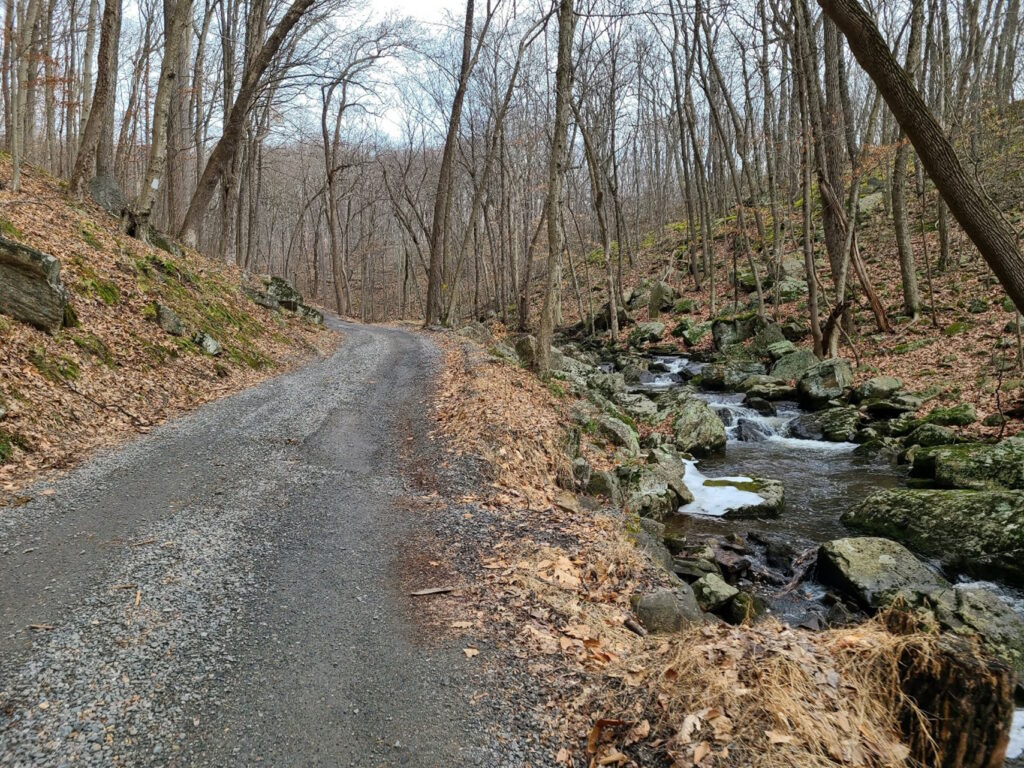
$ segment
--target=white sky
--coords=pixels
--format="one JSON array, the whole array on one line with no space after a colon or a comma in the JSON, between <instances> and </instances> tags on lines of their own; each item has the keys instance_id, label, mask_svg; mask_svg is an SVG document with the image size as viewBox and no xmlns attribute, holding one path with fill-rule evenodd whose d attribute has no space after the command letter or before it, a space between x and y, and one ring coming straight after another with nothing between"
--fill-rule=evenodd
<instances>
[{"instance_id":1,"label":"white sky","mask_svg":"<svg viewBox=\"0 0 1024 768\"><path fill-rule=\"evenodd\" d=\"M385 11L394 11L403 16L410 16L425 22L437 22L443 19L445 10L453 11L457 15L464 14L465 2L458 0L371 0L371 6L376 10Z\"/></svg>"}]
</instances>

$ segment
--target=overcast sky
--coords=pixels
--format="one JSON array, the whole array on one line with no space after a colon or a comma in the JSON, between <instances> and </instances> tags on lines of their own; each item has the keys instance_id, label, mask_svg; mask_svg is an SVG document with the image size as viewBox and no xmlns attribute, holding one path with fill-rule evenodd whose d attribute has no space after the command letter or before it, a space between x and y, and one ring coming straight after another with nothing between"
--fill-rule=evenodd
<instances>
[{"instance_id":1,"label":"overcast sky","mask_svg":"<svg viewBox=\"0 0 1024 768\"><path fill-rule=\"evenodd\" d=\"M458 0L371 0L371 4L375 9L379 9L384 11L393 10L404 16L411 16L425 22L436 22L442 19L446 10L464 14L465 2Z\"/></svg>"}]
</instances>

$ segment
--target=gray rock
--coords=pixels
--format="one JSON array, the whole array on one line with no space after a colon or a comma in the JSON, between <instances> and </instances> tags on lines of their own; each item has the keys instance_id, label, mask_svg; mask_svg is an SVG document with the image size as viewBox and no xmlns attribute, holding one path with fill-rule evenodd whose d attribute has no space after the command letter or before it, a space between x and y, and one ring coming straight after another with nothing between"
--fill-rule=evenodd
<instances>
[{"instance_id":1,"label":"gray rock","mask_svg":"<svg viewBox=\"0 0 1024 768\"><path fill-rule=\"evenodd\" d=\"M666 329L664 323L654 321L650 322L639 323L628 335L628 343L634 347L640 347L646 344L660 341L664 336Z\"/></svg>"},{"instance_id":2,"label":"gray rock","mask_svg":"<svg viewBox=\"0 0 1024 768\"><path fill-rule=\"evenodd\" d=\"M767 353L775 362L797 351L797 347L789 340L784 339L770 344L765 348Z\"/></svg>"},{"instance_id":3,"label":"gray rock","mask_svg":"<svg viewBox=\"0 0 1024 768\"><path fill-rule=\"evenodd\" d=\"M751 314L727 318L717 318L712 323L712 333L715 349L722 351L734 344L740 343L753 337L760 321L755 315Z\"/></svg>"},{"instance_id":4,"label":"gray rock","mask_svg":"<svg viewBox=\"0 0 1024 768\"><path fill-rule=\"evenodd\" d=\"M626 502L626 509L633 514L659 521L675 513L683 505L693 501L693 497L683 479L686 468L680 459L664 450L657 449L650 454L651 463L639 469L631 492Z\"/></svg>"},{"instance_id":5,"label":"gray rock","mask_svg":"<svg viewBox=\"0 0 1024 768\"><path fill-rule=\"evenodd\" d=\"M732 508L725 513L724 517L730 519L748 519L753 518L776 517L781 513L784 507L784 487L781 481L767 478L752 477L746 480L721 478L710 478L704 481L704 487L717 488L733 488L737 490L756 494L760 499L749 504Z\"/></svg>"},{"instance_id":6,"label":"gray rock","mask_svg":"<svg viewBox=\"0 0 1024 768\"><path fill-rule=\"evenodd\" d=\"M592 472L587 488L587 492L595 496L600 496L609 499L613 506L618 507L622 505L622 498L620 485L618 479L614 473L606 470L600 470Z\"/></svg>"},{"instance_id":7,"label":"gray rock","mask_svg":"<svg viewBox=\"0 0 1024 768\"><path fill-rule=\"evenodd\" d=\"M258 291L247 287L243 287L243 292L257 305L272 311L280 311L280 306L277 300L264 291Z\"/></svg>"},{"instance_id":8,"label":"gray rock","mask_svg":"<svg viewBox=\"0 0 1024 768\"><path fill-rule=\"evenodd\" d=\"M320 311L305 304L300 304L296 310L296 314L314 325L324 325L324 316Z\"/></svg>"},{"instance_id":9,"label":"gray rock","mask_svg":"<svg viewBox=\"0 0 1024 768\"><path fill-rule=\"evenodd\" d=\"M855 396L858 401L877 399L883 399L891 397L902 389L902 382L897 378L889 376L873 377L856 388L854 392Z\"/></svg>"},{"instance_id":10,"label":"gray rock","mask_svg":"<svg viewBox=\"0 0 1024 768\"><path fill-rule=\"evenodd\" d=\"M665 589L643 595L635 596L631 599L634 612L642 625L653 634L677 632L694 624L702 623L704 618L693 592L687 585L682 585L674 590Z\"/></svg>"},{"instance_id":11,"label":"gray rock","mask_svg":"<svg viewBox=\"0 0 1024 768\"><path fill-rule=\"evenodd\" d=\"M624 448L631 455L639 454L639 444L637 434L627 423L607 414L600 414L595 419L598 434L604 438L613 445Z\"/></svg>"},{"instance_id":12,"label":"gray rock","mask_svg":"<svg viewBox=\"0 0 1024 768\"><path fill-rule=\"evenodd\" d=\"M60 274L61 266L59 261L50 255L0 236L0 312L52 334L62 327L69 298L68 293L61 281Z\"/></svg>"},{"instance_id":13,"label":"gray rock","mask_svg":"<svg viewBox=\"0 0 1024 768\"><path fill-rule=\"evenodd\" d=\"M493 339L491 332L483 323L473 321L460 328L457 333L461 336L476 342L481 345L486 346L492 343Z\"/></svg>"},{"instance_id":14,"label":"gray rock","mask_svg":"<svg viewBox=\"0 0 1024 768\"><path fill-rule=\"evenodd\" d=\"M918 445L926 448L945 445L951 445L959 441L955 431L947 427L926 423L918 427L905 438L906 445Z\"/></svg>"},{"instance_id":15,"label":"gray rock","mask_svg":"<svg viewBox=\"0 0 1024 768\"><path fill-rule=\"evenodd\" d=\"M681 332L681 337L688 346L696 346L701 343L704 338L711 329L712 324L709 322L703 322L692 325Z\"/></svg>"},{"instance_id":16,"label":"gray rock","mask_svg":"<svg viewBox=\"0 0 1024 768\"><path fill-rule=\"evenodd\" d=\"M706 365L701 373L701 387L708 391L735 390L746 380L752 376L765 375L765 366L756 360L739 360L722 363Z\"/></svg>"},{"instance_id":17,"label":"gray rock","mask_svg":"<svg viewBox=\"0 0 1024 768\"><path fill-rule=\"evenodd\" d=\"M90 197L102 208L113 216L120 217L127 204L127 201L116 178L109 174L92 177L87 186Z\"/></svg>"},{"instance_id":18,"label":"gray rock","mask_svg":"<svg viewBox=\"0 0 1024 768\"><path fill-rule=\"evenodd\" d=\"M797 388L798 399L803 406L812 409L820 408L833 399L840 397L843 393L844 389L852 384L853 378L851 367L846 360L839 358L834 358L819 362L803 374L798 381Z\"/></svg>"},{"instance_id":19,"label":"gray rock","mask_svg":"<svg viewBox=\"0 0 1024 768\"><path fill-rule=\"evenodd\" d=\"M795 381L799 379L810 369L820 362L811 349L799 349L778 359L772 367L770 373L774 377L788 381Z\"/></svg>"},{"instance_id":20,"label":"gray rock","mask_svg":"<svg viewBox=\"0 0 1024 768\"><path fill-rule=\"evenodd\" d=\"M978 634L990 651L1013 667L1019 674L1024 673L1024 619L992 591L976 585L956 585L951 592L940 593L932 596L936 618L943 627L961 633L973 632Z\"/></svg>"},{"instance_id":21,"label":"gray rock","mask_svg":"<svg viewBox=\"0 0 1024 768\"><path fill-rule=\"evenodd\" d=\"M679 293L670 285L664 281L658 281L652 286L648 302L648 315L651 320L657 320L661 312L671 310Z\"/></svg>"},{"instance_id":22,"label":"gray rock","mask_svg":"<svg viewBox=\"0 0 1024 768\"><path fill-rule=\"evenodd\" d=\"M793 436L801 439L818 440L823 440L831 442L851 442L855 439L860 423L861 417L859 411L853 406L840 406L825 409L820 411L802 414L790 423L790 431Z\"/></svg>"},{"instance_id":23,"label":"gray rock","mask_svg":"<svg viewBox=\"0 0 1024 768\"><path fill-rule=\"evenodd\" d=\"M161 329L167 333L174 336L183 336L185 331L184 325L172 309L160 303L155 304L156 314L156 320Z\"/></svg>"},{"instance_id":24,"label":"gray rock","mask_svg":"<svg viewBox=\"0 0 1024 768\"><path fill-rule=\"evenodd\" d=\"M612 398L613 402L632 419L639 422L653 423L658 420L659 410L657 404L647 396L639 393L619 393Z\"/></svg>"},{"instance_id":25,"label":"gray rock","mask_svg":"<svg viewBox=\"0 0 1024 768\"><path fill-rule=\"evenodd\" d=\"M835 539L820 546L818 554L816 570L818 581L835 588L865 609L877 610L900 598L911 605L919 605L922 596L948 586L947 582L927 568L904 546L887 538L869 537Z\"/></svg>"},{"instance_id":26,"label":"gray rock","mask_svg":"<svg viewBox=\"0 0 1024 768\"><path fill-rule=\"evenodd\" d=\"M515 340L514 345L516 353L521 363L528 368L532 368L536 365L537 349L537 341L535 337L527 334L519 337Z\"/></svg>"},{"instance_id":27,"label":"gray rock","mask_svg":"<svg viewBox=\"0 0 1024 768\"><path fill-rule=\"evenodd\" d=\"M572 461L572 470L574 479L580 488L585 489L589 486L591 480L592 470L592 466L585 458L579 457Z\"/></svg>"},{"instance_id":28,"label":"gray rock","mask_svg":"<svg viewBox=\"0 0 1024 768\"><path fill-rule=\"evenodd\" d=\"M698 455L708 455L724 451L727 439L724 425L707 403L696 398L684 396L678 399L672 407L674 441L678 449L686 453Z\"/></svg>"},{"instance_id":29,"label":"gray rock","mask_svg":"<svg viewBox=\"0 0 1024 768\"><path fill-rule=\"evenodd\" d=\"M709 573L694 582L692 586L697 602L703 610L712 611L723 606L739 594L739 590L726 582L718 575L714 573Z\"/></svg>"},{"instance_id":30,"label":"gray rock","mask_svg":"<svg viewBox=\"0 0 1024 768\"><path fill-rule=\"evenodd\" d=\"M972 403L963 403L947 408L935 408L924 418L927 422L943 426L967 426L977 421L977 411Z\"/></svg>"},{"instance_id":31,"label":"gray rock","mask_svg":"<svg viewBox=\"0 0 1024 768\"><path fill-rule=\"evenodd\" d=\"M212 356L218 356L222 354L222 345L211 336L202 330L196 332L192 339L195 344L200 347L203 352Z\"/></svg>"},{"instance_id":32,"label":"gray rock","mask_svg":"<svg viewBox=\"0 0 1024 768\"><path fill-rule=\"evenodd\" d=\"M1024 491L1008 490L993 491L893 489L875 493L842 515L842 522L853 530L895 538L923 556L935 558L946 568L983 577L995 576L1016 584L1024 584Z\"/></svg>"},{"instance_id":33,"label":"gray rock","mask_svg":"<svg viewBox=\"0 0 1024 768\"><path fill-rule=\"evenodd\" d=\"M987 490L1005 489L1024 490L1024 436L1015 436L995 444L979 443L968 443L952 446L941 446L919 451L914 455L911 475L932 481L937 487L958 489Z\"/></svg>"},{"instance_id":34,"label":"gray rock","mask_svg":"<svg viewBox=\"0 0 1024 768\"><path fill-rule=\"evenodd\" d=\"M267 289L267 293L279 303L281 307L293 312L297 311L299 306L303 304L303 297L287 279L277 276L272 276L264 280Z\"/></svg>"},{"instance_id":35,"label":"gray rock","mask_svg":"<svg viewBox=\"0 0 1024 768\"><path fill-rule=\"evenodd\" d=\"M618 373L597 373L590 376L588 380L588 387L609 398L626 391L626 384L624 376Z\"/></svg>"}]
</instances>

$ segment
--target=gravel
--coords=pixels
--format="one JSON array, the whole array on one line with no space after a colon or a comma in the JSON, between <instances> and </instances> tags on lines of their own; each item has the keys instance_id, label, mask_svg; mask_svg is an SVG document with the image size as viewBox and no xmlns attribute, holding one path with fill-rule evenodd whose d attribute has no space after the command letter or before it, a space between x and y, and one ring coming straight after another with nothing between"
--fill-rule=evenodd
<instances>
[{"instance_id":1,"label":"gravel","mask_svg":"<svg viewBox=\"0 0 1024 768\"><path fill-rule=\"evenodd\" d=\"M535 738L538 697L522 662L493 660L465 658L460 637L423 632L401 590L407 559L423 549L425 538L451 532L464 511L451 505L426 522L399 503L411 494L403 451L428 464L440 452L426 433L426 397L440 357L427 339L400 330L344 325L346 341L333 356L198 411L33 491L30 503L0 513L0 766L115 765L431 766L438 765L520 766L549 764L552 752ZM479 538L488 530L481 518L472 529Z\"/></svg>"}]
</instances>

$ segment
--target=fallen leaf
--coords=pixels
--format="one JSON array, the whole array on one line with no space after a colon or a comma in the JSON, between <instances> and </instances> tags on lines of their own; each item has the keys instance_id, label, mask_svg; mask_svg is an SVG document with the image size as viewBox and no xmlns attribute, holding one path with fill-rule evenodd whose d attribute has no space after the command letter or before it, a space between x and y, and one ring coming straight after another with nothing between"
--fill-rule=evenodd
<instances>
[{"instance_id":1,"label":"fallen leaf","mask_svg":"<svg viewBox=\"0 0 1024 768\"><path fill-rule=\"evenodd\" d=\"M469 628L473 626L473 622L469 621L456 621L451 623L450 627L457 629L465 629Z\"/></svg>"},{"instance_id":2,"label":"fallen leaf","mask_svg":"<svg viewBox=\"0 0 1024 768\"><path fill-rule=\"evenodd\" d=\"M468 647L463 649L463 652L467 658L472 658L480 654L478 648Z\"/></svg>"},{"instance_id":3,"label":"fallen leaf","mask_svg":"<svg viewBox=\"0 0 1024 768\"><path fill-rule=\"evenodd\" d=\"M791 735L772 730L766 730L765 733L768 738L770 744L775 745L788 744L792 744L796 742L796 738Z\"/></svg>"}]
</instances>

